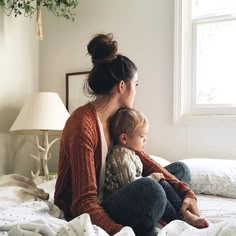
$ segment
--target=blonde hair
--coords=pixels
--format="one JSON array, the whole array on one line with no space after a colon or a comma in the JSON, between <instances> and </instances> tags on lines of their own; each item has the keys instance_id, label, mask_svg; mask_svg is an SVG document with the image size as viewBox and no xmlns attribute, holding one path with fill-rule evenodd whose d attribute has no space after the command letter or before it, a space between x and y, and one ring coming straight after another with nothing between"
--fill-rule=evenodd
<instances>
[{"instance_id":1,"label":"blonde hair","mask_svg":"<svg viewBox=\"0 0 236 236\"><path fill-rule=\"evenodd\" d=\"M128 135L132 135L134 132L139 130L148 125L148 121L145 115L141 112L133 108L120 108L110 117L109 121L111 138L113 139L114 144L119 144L120 142L119 138L122 133L124 133Z\"/></svg>"}]
</instances>

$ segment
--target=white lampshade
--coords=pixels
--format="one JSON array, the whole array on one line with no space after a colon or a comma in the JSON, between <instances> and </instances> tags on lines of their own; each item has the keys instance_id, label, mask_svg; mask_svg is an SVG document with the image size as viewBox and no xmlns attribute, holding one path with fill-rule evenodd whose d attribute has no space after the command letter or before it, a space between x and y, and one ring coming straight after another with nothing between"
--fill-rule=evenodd
<instances>
[{"instance_id":1,"label":"white lampshade","mask_svg":"<svg viewBox=\"0 0 236 236\"><path fill-rule=\"evenodd\" d=\"M34 94L27 100L15 121L10 129L10 132L14 132L20 134L39 134L46 130L50 134L52 135L61 133L64 127L66 121L70 115L66 109L62 101L57 93L49 92L41 92Z\"/></svg>"}]
</instances>

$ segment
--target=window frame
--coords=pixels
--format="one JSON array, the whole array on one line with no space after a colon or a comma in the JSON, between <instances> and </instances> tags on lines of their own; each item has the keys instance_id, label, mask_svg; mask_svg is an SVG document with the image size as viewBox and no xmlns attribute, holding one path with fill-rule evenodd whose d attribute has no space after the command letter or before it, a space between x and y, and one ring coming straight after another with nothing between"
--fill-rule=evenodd
<instances>
[{"instance_id":1,"label":"window frame","mask_svg":"<svg viewBox=\"0 0 236 236\"><path fill-rule=\"evenodd\" d=\"M196 95L196 78L195 76L196 64L195 60L196 56L196 33L197 24L228 20L235 20L236 18L234 15L220 15L210 16L193 20L193 24L192 25L191 12L191 0L175 0L175 11L174 26L175 30L174 35L174 89L173 87L174 95L174 99L173 103L174 107L173 114L173 119L174 123L181 121L201 120L206 119L227 117L236 118L236 107L230 105L214 104L207 105L205 104L201 105L194 103Z\"/></svg>"}]
</instances>

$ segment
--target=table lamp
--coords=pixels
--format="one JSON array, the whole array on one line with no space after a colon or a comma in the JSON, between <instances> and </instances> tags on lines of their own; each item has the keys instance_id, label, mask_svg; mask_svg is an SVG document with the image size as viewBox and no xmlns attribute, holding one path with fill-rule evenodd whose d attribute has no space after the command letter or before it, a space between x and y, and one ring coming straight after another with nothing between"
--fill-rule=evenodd
<instances>
[{"instance_id":1,"label":"table lamp","mask_svg":"<svg viewBox=\"0 0 236 236\"><path fill-rule=\"evenodd\" d=\"M13 132L17 134L34 134L37 148L37 155L30 154L37 162L37 169L35 173L32 170L31 172L33 179L37 179L39 177L45 180L49 180L49 175L48 162L51 157L51 153L49 151L50 147L60 138L58 137L50 141L48 135L60 135L64 127L66 121L70 115L66 109L62 101L57 93L49 92L41 92L31 95L25 103L19 114L10 129L10 132ZM41 146L39 139L40 134L43 136L43 143Z\"/></svg>"}]
</instances>

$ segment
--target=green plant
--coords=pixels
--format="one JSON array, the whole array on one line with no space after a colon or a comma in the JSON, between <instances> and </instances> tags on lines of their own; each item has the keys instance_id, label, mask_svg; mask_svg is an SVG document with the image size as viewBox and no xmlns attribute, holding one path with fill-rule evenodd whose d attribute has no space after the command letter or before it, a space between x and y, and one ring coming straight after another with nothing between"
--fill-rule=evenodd
<instances>
[{"instance_id":1,"label":"green plant","mask_svg":"<svg viewBox=\"0 0 236 236\"><path fill-rule=\"evenodd\" d=\"M55 14L56 16L60 17L64 17L73 21L74 21L75 17L75 13L73 11L76 7L78 4L77 0L0 0L0 7L2 7L5 14L9 16L13 13L14 13L15 17L20 16L18 15L30 16L40 9L40 7L44 7Z\"/></svg>"}]
</instances>

